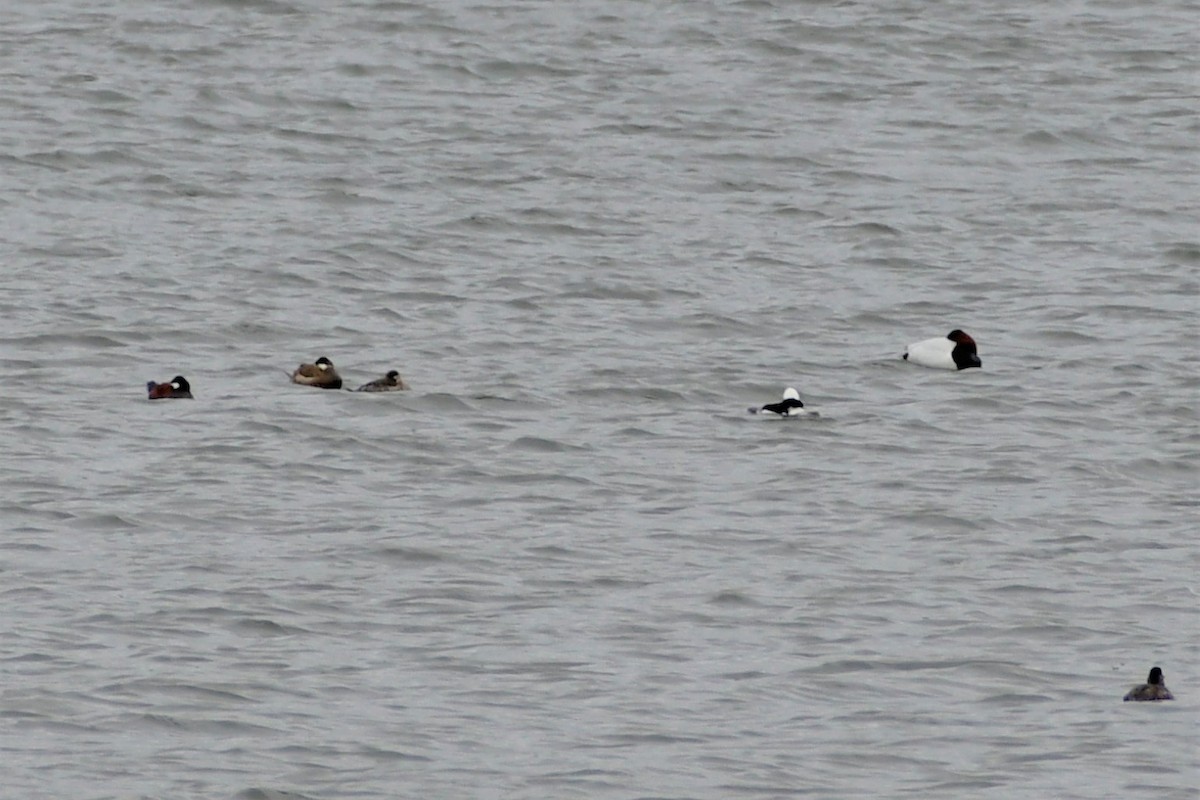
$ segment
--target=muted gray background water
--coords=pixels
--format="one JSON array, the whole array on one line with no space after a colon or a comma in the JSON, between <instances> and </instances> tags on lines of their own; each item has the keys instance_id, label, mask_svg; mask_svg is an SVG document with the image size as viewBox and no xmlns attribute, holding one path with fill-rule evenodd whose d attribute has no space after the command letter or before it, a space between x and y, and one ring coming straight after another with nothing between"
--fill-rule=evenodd
<instances>
[{"instance_id":1,"label":"muted gray background water","mask_svg":"<svg viewBox=\"0 0 1200 800\"><path fill-rule=\"evenodd\" d=\"M0 796L16 798L850 798L1198 798L1197 544L1200 215L1197 3L547 2L129 2L99 6L74 0L0 10L0 343L2 347L0 499ZM401 397L322 392L288 385L284 372L324 354L356 385L397 366L415 388ZM957 374L921 370L897 359L905 344L958 327L976 335L985 368ZM744 413L792 384L821 418L770 422ZM1175 704L1121 704L1121 695L1156 663L1164 668ZM195 402L146 403L143 384L182 373L193 382Z\"/></svg>"}]
</instances>

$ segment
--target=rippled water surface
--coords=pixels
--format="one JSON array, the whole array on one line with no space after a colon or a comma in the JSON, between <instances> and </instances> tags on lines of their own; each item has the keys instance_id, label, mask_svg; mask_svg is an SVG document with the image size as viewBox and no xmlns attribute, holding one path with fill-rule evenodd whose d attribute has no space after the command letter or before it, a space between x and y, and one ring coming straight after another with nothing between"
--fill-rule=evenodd
<instances>
[{"instance_id":1,"label":"rippled water surface","mask_svg":"<svg viewBox=\"0 0 1200 800\"><path fill-rule=\"evenodd\" d=\"M0 796L18 798L1119 798L1200 798L1198 557L1200 260L1196 18L1192 0L1132 3L576 2L84 2L53 0L0 11L0 345L6 372L0 387L0 596ZM942 373L902 362L904 345L957 327L978 340L984 369ZM397 367L413 389L392 395L326 392L289 385L286 372L328 355L353 387ZM746 414L791 384L820 416L780 421ZM1121 695L1160 664L1177 702L1123 705ZM147 403L143 385L182 373L197 399Z\"/></svg>"}]
</instances>

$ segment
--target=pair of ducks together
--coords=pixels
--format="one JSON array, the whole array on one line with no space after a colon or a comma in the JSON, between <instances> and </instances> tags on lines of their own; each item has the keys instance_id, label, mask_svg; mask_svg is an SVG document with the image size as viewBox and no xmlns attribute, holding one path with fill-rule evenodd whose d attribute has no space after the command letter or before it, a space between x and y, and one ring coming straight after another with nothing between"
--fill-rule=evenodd
<instances>
[{"instance_id":1,"label":"pair of ducks together","mask_svg":"<svg viewBox=\"0 0 1200 800\"><path fill-rule=\"evenodd\" d=\"M331 361L325 357L321 357L311 364L302 364L289 375L293 383L325 389L341 389L344 384ZM190 384L185 377L178 375L168 382L158 383L151 381L147 383L148 399L193 399ZM361 386L355 391L364 392L380 392L404 390L409 388L396 370L391 370L384 376Z\"/></svg>"},{"instance_id":2,"label":"pair of ducks together","mask_svg":"<svg viewBox=\"0 0 1200 800\"><path fill-rule=\"evenodd\" d=\"M971 368L981 368L982 364L974 338L959 329L954 329L947 336L928 339L909 345L902 356L905 361L929 368L960 370ZM749 408L750 413L784 416L818 415L804 408L796 388L787 387L780 402Z\"/></svg>"}]
</instances>

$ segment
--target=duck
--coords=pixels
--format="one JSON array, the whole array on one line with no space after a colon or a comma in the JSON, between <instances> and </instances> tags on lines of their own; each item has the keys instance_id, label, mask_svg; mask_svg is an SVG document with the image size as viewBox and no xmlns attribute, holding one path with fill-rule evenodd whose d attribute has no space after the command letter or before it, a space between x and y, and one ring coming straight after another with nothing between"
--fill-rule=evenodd
<instances>
[{"instance_id":1,"label":"duck","mask_svg":"<svg viewBox=\"0 0 1200 800\"><path fill-rule=\"evenodd\" d=\"M391 370L383 377L367 383L359 387L356 391L361 392L382 392L403 390L407 390L409 387L403 380L399 372L395 370Z\"/></svg>"},{"instance_id":2,"label":"duck","mask_svg":"<svg viewBox=\"0 0 1200 800\"><path fill-rule=\"evenodd\" d=\"M926 367L955 370L981 367L982 363L977 353L976 343L972 337L960 329L954 329L947 336L928 339L909 345L903 356L904 360Z\"/></svg>"},{"instance_id":3,"label":"duck","mask_svg":"<svg viewBox=\"0 0 1200 800\"><path fill-rule=\"evenodd\" d=\"M814 413L805 409L798 392L794 387L786 387L780 402L772 403L759 407L749 407L748 412L755 414L774 414L780 416L799 416Z\"/></svg>"},{"instance_id":4,"label":"duck","mask_svg":"<svg viewBox=\"0 0 1200 800\"><path fill-rule=\"evenodd\" d=\"M1163 673L1160 667L1156 666L1150 670L1146 683L1132 688L1124 697L1123 701L1150 701L1171 700L1175 698L1165 685Z\"/></svg>"},{"instance_id":5,"label":"duck","mask_svg":"<svg viewBox=\"0 0 1200 800\"><path fill-rule=\"evenodd\" d=\"M342 389L342 381L333 364L328 358L321 356L312 364L302 364L290 375L293 383L325 389Z\"/></svg>"},{"instance_id":6,"label":"duck","mask_svg":"<svg viewBox=\"0 0 1200 800\"><path fill-rule=\"evenodd\" d=\"M147 382L148 399L194 399L190 391L190 384L183 376L177 375L170 382L158 383L151 381Z\"/></svg>"}]
</instances>

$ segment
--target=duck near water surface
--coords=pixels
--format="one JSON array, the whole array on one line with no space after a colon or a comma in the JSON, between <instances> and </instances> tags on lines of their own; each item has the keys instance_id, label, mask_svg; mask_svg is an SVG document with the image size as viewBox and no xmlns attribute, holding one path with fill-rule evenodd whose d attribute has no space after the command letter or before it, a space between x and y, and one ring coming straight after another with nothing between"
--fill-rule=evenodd
<instances>
[{"instance_id":1,"label":"duck near water surface","mask_svg":"<svg viewBox=\"0 0 1200 800\"><path fill-rule=\"evenodd\" d=\"M150 380L147 384L148 399L194 399L190 389L190 384L183 376L177 375L170 382L158 383Z\"/></svg>"},{"instance_id":2,"label":"duck near water surface","mask_svg":"<svg viewBox=\"0 0 1200 800\"><path fill-rule=\"evenodd\" d=\"M1124 701L1149 701L1174 700L1173 694L1166 688L1163 673L1160 667L1156 666L1150 670L1146 683L1134 687L1123 697Z\"/></svg>"},{"instance_id":3,"label":"duck near water surface","mask_svg":"<svg viewBox=\"0 0 1200 800\"><path fill-rule=\"evenodd\" d=\"M798 392L794 387L786 387L781 401L764 405L760 407L749 407L749 412L755 414L773 414L779 416L799 416L814 413L806 410Z\"/></svg>"},{"instance_id":4,"label":"duck near water surface","mask_svg":"<svg viewBox=\"0 0 1200 800\"><path fill-rule=\"evenodd\" d=\"M902 358L912 363L931 368L958 370L982 367L982 362L978 355L976 343L972 337L959 329L954 329L947 336L928 339L909 345Z\"/></svg>"},{"instance_id":5,"label":"duck near water surface","mask_svg":"<svg viewBox=\"0 0 1200 800\"><path fill-rule=\"evenodd\" d=\"M406 390L410 387L403 380L399 372L395 370L391 370L383 377L367 383L359 387L356 391L361 392L381 392Z\"/></svg>"},{"instance_id":6,"label":"duck near water surface","mask_svg":"<svg viewBox=\"0 0 1200 800\"><path fill-rule=\"evenodd\" d=\"M324 389L342 389L342 380L331 361L323 356L317 359L315 363L309 364L302 364L290 375L293 383Z\"/></svg>"}]
</instances>

